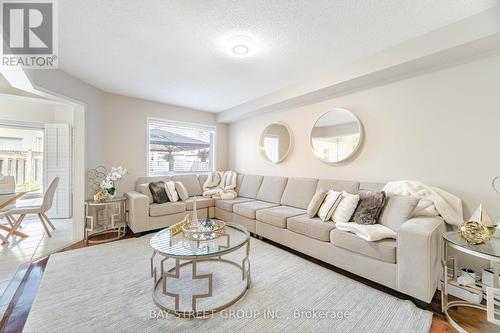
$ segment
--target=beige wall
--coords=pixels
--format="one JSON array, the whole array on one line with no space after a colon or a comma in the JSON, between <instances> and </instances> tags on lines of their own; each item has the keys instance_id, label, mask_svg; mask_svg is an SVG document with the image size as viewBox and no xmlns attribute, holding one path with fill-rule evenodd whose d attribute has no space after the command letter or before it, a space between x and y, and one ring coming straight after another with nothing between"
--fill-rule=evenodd
<instances>
[{"instance_id":1,"label":"beige wall","mask_svg":"<svg viewBox=\"0 0 500 333\"><path fill-rule=\"evenodd\" d=\"M105 157L102 163L108 167L121 165L129 170L129 174L116 185L119 193L134 189L136 178L147 175L147 139L146 126L148 117L152 117L170 120L195 123L216 126L216 153L215 168L224 170L227 166L227 124L216 124L215 114L194 110L113 94L105 94L103 112L104 118L104 131L101 135L102 141L100 142L105 152Z\"/></svg>"},{"instance_id":2,"label":"beige wall","mask_svg":"<svg viewBox=\"0 0 500 333\"><path fill-rule=\"evenodd\" d=\"M500 219L500 198L492 189L490 183L493 177L500 174L500 58L498 54L487 58L344 96L319 103L285 111L270 113L231 124L229 130L229 167L241 173L254 174L333 178L381 182L406 179L417 180L442 188L464 199L467 216L481 202L496 221ZM337 107L345 108L354 112L364 124L366 138L360 154L348 163L338 166L330 166L319 161L312 153L309 144L309 134L317 118L324 112ZM258 150L258 144L261 131L269 124L278 121L286 122L292 129L294 138L294 148L290 156L282 163L276 166L264 161Z\"/></svg>"}]
</instances>

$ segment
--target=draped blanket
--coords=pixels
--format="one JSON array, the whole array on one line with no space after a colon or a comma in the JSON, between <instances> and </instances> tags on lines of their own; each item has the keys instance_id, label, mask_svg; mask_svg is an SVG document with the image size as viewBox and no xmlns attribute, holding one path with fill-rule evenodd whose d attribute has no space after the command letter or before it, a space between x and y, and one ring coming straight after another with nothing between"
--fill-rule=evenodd
<instances>
[{"instance_id":1,"label":"draped blanket","mask_svg":"<svg viewBox=\"0 0 500 333\"><path fill-rule=\"evenodd\" d=\"M412 213L412 216L435 216L439 215L444 219L447 224L460 225L464 222L462 207L462 200L459 198L441 189L429 186L423 183L416 181L394 181L386 184L383 190L388 194L410 195L420 199L419 203Z\"/></svg>"},{"instance_id":2,"label":"draped blanket","mask_svg":"<svg viewBox=\"0 0 500 333\"><path fill-rule=\"evenodd\" d=\"M234 199L237 195L235 190L237 182L237 173L232 171L217 171L211 173L206 180L203 185L203 197L210 197L216 199Z\"/></svg>"}]
</instances>

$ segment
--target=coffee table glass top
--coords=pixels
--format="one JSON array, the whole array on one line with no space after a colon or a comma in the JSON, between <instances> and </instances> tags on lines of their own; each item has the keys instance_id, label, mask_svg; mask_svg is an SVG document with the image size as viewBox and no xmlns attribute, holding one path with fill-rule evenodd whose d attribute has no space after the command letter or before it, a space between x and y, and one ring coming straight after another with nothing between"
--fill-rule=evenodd
<instances>
[{"instance_id":1,"label":"coffee table glass top","mask_svg":"<svg viewBox=\"0 0 500 333\"><path fill-rule=\"evenodd\" d=\"M192 241L186 238L181 232L173 236L170 233L170 228L163 229L152 237L150 241L151 248L165 256L182 257L197 257L222 255L244 245L248 240L250 236L248 232L244 227L230 223L226 223L223 233L220 237L214 239L201 241Z\"/></svg>"},{"instance_id":2,"label":"coffee table glass top","mask_svg":"<svg viewBox=\"0 0 500 333\"><path fill-rule=\"evenodd\" d=\"M447 241L451 243L467 250L476 252L499 258L500 258L500 239L499 237L500 231L497 231L495 235L491 237L490 241L486 243L482 244L476 245L469 244L466 240L462 238L458 232L450 231L452 232L447 232L442 235Z\"/></svg>"}]
</instances>

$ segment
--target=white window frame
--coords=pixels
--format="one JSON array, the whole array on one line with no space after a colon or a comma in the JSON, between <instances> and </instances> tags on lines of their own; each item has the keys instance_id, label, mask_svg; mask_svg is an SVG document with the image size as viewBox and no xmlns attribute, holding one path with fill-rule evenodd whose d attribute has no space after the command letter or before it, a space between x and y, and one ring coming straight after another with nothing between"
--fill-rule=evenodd
<instances>
[{"instance_id":1,"label":"white window frame","mask_svg":"<svg viewBox=\"0 0 500 333\"><path fill-rule=\"evenodd\" d=\"M217 169L217 164L216 160L217 152L217 130L216 126L190 122L185 122L155 117L146 117L146 145L145 149L146 153L146 170L147 176L150 176L150 159L149 157L150 149L149 145L150 141L150 122L163 122L167 125L173 125L177 124L181 126L196 128L213 131L213 147L210 148L210 171L207 172L201 171L195 173L200 174L207 174ZM191 171L173 171L165 174L165 176L172 175L187 174L194 173Z\"/></svg>"}]
</instances>

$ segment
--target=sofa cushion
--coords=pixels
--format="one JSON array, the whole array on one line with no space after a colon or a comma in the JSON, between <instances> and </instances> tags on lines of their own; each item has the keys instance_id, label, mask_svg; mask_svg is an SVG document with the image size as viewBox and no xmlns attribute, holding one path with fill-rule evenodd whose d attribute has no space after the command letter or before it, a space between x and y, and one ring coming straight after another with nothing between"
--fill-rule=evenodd
<instances>
[{"instance_id":1,"label":"sofa cushion","mask_svg":"<svg viewBox=\"0 0 500 333\"><path fill-rule=\"evenodd\" d=\"M197 209L202 209L210 207L214 207L214 199L207 197L196 197L196 201ZM189 197L188 199L183 202L186 204L186 210L193 210L193 197Z\"/></svg>"},{"instance_id":2,"label":"sofa cushion","mask_svg":"<svg viewBox=\"0 0 500 333\"><path fill-rule=\"evenodd\" d=\"M184 212L186 209L186 205L182 202L166 202L168 203L158 204L151 204L149 208L149 215L153 217L168 215Z\"/></svg>"},{"instance_id":3,"label":"sofa cushion","mask_svg":"<svg viewBox=\"0 0 500 333\"><path fill-rule=\"evenodd\" d=\"M256 219L261 222L265 223L281 228L287 228L287 219L290 217L301 215L307 212L303 209L299 209L294 207L284 206L278 206L271 208L258 210L256 213Z\"/></svg>"},{"instance_id":4,"label":"sofa cushion","mask_svg":"<svg viewBox=\"0 0 500 333\"><path fill-rule=\"evenodd\" d=\"M261 201L256 200L248 202L240 203L233 205L233 212L237 214L251 219L255 219L256 217L256 211L262 209L269 208L277 206L277 204Z\"/></svg>"},{"instance_id":5,"label":"sofa cushion","mask_svg":"<svg viewBox=\"0 0 500 333\"><path fill-rule=\"evenodd\" d=\"M215 207L217 207L228 212L233 212L233 207L235 204L253 201L254 199L239 197L237 197L233 199L223 200L215 200Z\"/></svg>"},{"instance_id":6,"label":"sofa cushion","mask_svg":"<svg viewBox=\"0 0 500 333\"><path fill-rule=\"evenodd\" d=\"M281 199L281 205L289 206L303 209L307 209L308 206L312 198L316 191L318 180L309 178L289 178L287 182L286 186Z\"/></svg>"},{"instance_id":7,"label":"sofa cushion","mask_svg":"<svg viewBox=\"0 0 500 333\"><path fill-rule=\"evenodd\" d=\"M263 179L263 176L251 175L245 175L242 180L239 189L238 193L240 197L250 198L254 199L256 198Z\"/></svg>"},{"instance_id":8,"label":"sofa cushion","mask_svg":"<svg viewBox=\"0 0 500 333\"><path fill-rule=\"evenodd\" d=\"M202 195L202 191L198 178L199 177L195 174L189 174L187 175L177 175L172 177L172 180L182 182L188 191L190 196L195 196Z\"/></svg>"},{"instance_id":9,"label":"sofa cushion","mask_svg":"<svg viewBox=\"0 0 500 333\"><path fill-rule=\"evenodd\" d=\"M338 180L326 179L320 179L318 183L318 185L317 189L320 190L333 190L341 192L344 191L354 194L358 193L360 184L359 182L351 181Z\"/></svg>"},{"instance_id":10,"label":"sofa cushion","mask_svg":"<svg viewBox=\"0 0 500 333\"><path fill-rule=\"evenodd\" d=\"M145 183L141 184L137 184L136 187L136 191L147 196L150 204L154 203L154 199L152 195L151 191L149 187L149 183Z\"/></svg>"},{"instance_id":11,"label":"sofa cushion","mask_svg":"<svg viewBox=\"0 0 500 333\"><path fill-rule=\"evenodd\" d=\"M343 190L341 197L341 199L331 218L335 223L345 223L349 222L353 214L357 207L359 200L359 194L351 194Z\"/></svg>"},{"instance_id":12,"label":"sofa cushion","mask_svg":"<svg viewBox=\"0 0 500 333\"><path fill-rule=\"evenodd\" d=\"M257 197L257 201L258 200L279 204L281 200L283 193L287 183L287 177L271 176L265 176L260 187Z\"/></svg>"},{"instance_id":13,"label":"sofa cushion","mask_svg":"<svg viewBox=\"0 0 500 333\"><path fill-rule=\"evenodd\" d=\"M151 182L162 181L166 182L171 180L171 177L169 176L147 176L143 177L139 177L136 182L136 186L138 184L150 183Z\"/></svg>"},{"instance_id":14,"label":"sofa cushion","mask_svg":"<svg viewBox=\"0 0 500 333\"><path fill-rule=\"evenodd\" d=\"M201 174L199 175L198 176L198 181L201 188L203 191L203 185L208 178L209 175L207 174Z\"/></svg>"},{"instance_id":15,"label":"sofa cushion","mask_svg":"<svg viewBox=\"0 0 500 333\"><path fill-rule=\"evenodd\" d=\"M384 239L377 241L367 241L350 232L335 229L331 231L330 240L333 245L361 254L389 263L396 263L396 253L397 241L393 239Z\"/></svg>"},{"instance_id":16,"label":"sofa cushion","mask_svg":"<svg viewBox=\"0 0 500 333\"><path fill-rule=\"evenodd\" d=\"M238 174L237 178L237 182L235 190L238 194L240 193L240 189L244 178L244 175L240 174Z\"/></svg>"},{"instance_id":17,"label":"sofa cushion","mask_svg":"<svg viewBox=\"0 0 500 333\"><path fill-rule=\"evenodd\" d=\"M301 216L292 217L288 219L287 224L287 229L294 232L319 240L327 242L330 240L330 232L335 228L335 224L331 222L324 222L318 217L310 218L306 215L299 215Z\"/></svg>"},{"instance_id":18,"label":"sofa cushion","mask_svg":"<svg viewBox=\"0 0 500 333\"><path fill-rule=\"evenodd\" d=\"M403 195L391 195L387 197L386 202L379 219L380 223L381 224L395 231L397 231L401 225L409 219L413 211L418 204L420 199L415 197Z\"/></svg>"},{"instance_id":19,"label":"sofa cushion","mask_svg":"<svg viewBox=\"0 0 500 333\"><path fill-rule=\"evenodd\" d=\"M179 181L175 182L174 181L176 191L177 191L179 198L183 201L187 200L189 198L189 194L182 182L177 182Z\"/></svg>"},{"instance_id":20,"label":"sofa cushion","mask_svg":"<svg viewBox=\"0 0 500 333\"><path fill-rule=\"evenodd\" d=\"M317 215L318 212L322 204L328 193L327 191L319 190L314 194L314 195L309 204L307 208L307 215L311 218L312 218Z\"/></svg>"}]
</instances>

